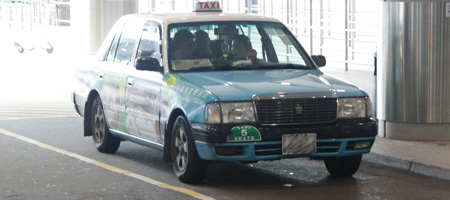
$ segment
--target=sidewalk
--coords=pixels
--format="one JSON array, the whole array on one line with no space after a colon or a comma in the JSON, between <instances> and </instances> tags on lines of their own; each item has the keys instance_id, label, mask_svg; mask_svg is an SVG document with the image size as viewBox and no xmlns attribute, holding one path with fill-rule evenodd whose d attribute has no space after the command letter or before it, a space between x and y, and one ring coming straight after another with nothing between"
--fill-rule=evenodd
<instances>
[{"instance_id":1,"label":"sidewalk","mask_svg":"<svg viewBox=\"0 0 450 200\"><path fill-rule=\"evenodd\" d=\"M434 142L410 141L406 141L389 139L378 136L370 153L363 156L363 161L364 161L405 170L414 173L450 181L450 141ZM336 68L329 66L320 69L324 72L339 77L351 82L364 90L374 99L373 93L375 88L373 72L370 68L358 69L351 69L347 72L342 68Z\"/></svg>"},{"instance_id":2,"label":"sidewalk","mask_svg":"<svg viewBox=\"0 0 450 200\"><path fill-rule=\"evenodd\" d=\"M363 156L364 161L383 165L400 169L419 174L450 181L450 142L428 142L404 141L382 138L384 137L377 137L371 153Z\"/></svg>"}]
</instances>

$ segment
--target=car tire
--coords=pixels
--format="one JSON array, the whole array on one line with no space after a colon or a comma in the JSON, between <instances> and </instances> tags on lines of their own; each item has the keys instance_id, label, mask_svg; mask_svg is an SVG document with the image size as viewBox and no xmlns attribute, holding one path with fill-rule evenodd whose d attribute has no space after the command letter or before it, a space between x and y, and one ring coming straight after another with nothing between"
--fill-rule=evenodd
<instances>
[{"instance_id":1,"label":"car tire","mask_svg":"<svg viewBox=\"0 0 450 200\"><path fill-rule=\"evenodd\" d=\"M355 155L357 156L336 157L328 158L324 159L324 161L326 168L332 177L349 177L356 173L360 165L362 157L362 155Z\"/></svg>"},{"instance_id":2,"label":"car tire","mask_svg":"<svg viewBox=\"0 0 450 200\"><path fill-rule=\"evenodd\" d=\"M197 152L192 134L187 121L184 116L179 116L176 120L173 126L171 140L171 155L173 164L173 168L176 175L179 180L184 183L197 183L202 181L206 175L207 167L207 162L203 160L199 157Z\"/></svg>"},{"instance_id":3,"label":"car tire","mask_svg":"<svg viewBox=\"0 0 450 200\"><path fill-rule=\"evenodd\" d=\"M49 54L53 53L54 49L54 48L52 45L50 48L46 48L46 52Z\"/></svg>"},{"instance_id":4,"label":"car tire","mask_svg":"<svg viewBox=\"0 0 450 200\"><path fill-rule=\"evenodd\" d=\"M24 49L22 46L18 46L17 48L18 52L22 54L22 52L23 54L25 50Z\"/></svg>"},{"instance_id":5,"label":"car tire","mask_svg":"<svg viewBox=\"0 0 450 200\"><path fill-rule=\"evenodd\" d=\"M92 107L91 116L91 127L93 139L96 148L99 152L106 153L115 153L118 149L120 145L121 140L118 138L110 134L108 127L106 123L106 119L101 101L99 97L97 96L93 103Z\"/></svg>"}]
</instances>

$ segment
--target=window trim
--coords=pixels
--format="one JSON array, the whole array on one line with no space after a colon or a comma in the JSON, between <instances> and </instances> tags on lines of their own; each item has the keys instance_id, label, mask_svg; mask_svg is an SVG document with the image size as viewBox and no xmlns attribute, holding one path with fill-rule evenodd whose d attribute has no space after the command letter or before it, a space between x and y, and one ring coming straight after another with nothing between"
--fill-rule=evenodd
<instances>
[{"instance_id":1,"label":"window trim","mask_svg":"<svg viewBox=\"0 0 450 200\"><path fill-rule=\"evenodd\" d=\"M148 25L156 26L158 28L159 32L159 47L161 58L160 66L163 68L164 68L164 62L163 57L164 59L163 48L163 37L162 39L163 34L162 31L163 31L161 23L151 20L145 20L143 24L142 30L137 43L136 42L134 53L132 59L132 65L134 69L136 66L136 59L138 59L137 54L137 52L139 48L141 42L142 36Z\"/></svg>"}]
</instances>

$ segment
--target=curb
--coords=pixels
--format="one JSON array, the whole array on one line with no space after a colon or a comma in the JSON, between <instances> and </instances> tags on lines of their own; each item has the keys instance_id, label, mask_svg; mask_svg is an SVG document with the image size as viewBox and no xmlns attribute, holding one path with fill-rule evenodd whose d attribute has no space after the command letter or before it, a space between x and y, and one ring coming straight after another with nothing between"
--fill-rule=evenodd
<instances>
[{"instance_id":1,"label":"curb","mask_svg":"<svg viewBox=\"0 0 450 200\"><path fill-rule=\"evenodd\" d=\"M381 154L379 153L372 152L364 155L362 160L366 162L373 163L390 167L399 169L413 173L427 176L444 180L450 181L450 169L445 169L447 168L432 165L414 161L415 160L409 160L395 157Z\"/></svg>"}]
</instances>

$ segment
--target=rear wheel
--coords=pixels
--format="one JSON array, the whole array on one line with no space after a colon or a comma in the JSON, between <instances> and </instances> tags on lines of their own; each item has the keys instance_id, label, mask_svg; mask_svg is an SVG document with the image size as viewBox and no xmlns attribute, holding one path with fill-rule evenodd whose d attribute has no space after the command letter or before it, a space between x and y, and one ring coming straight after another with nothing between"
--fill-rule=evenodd
<instances>
[{"instance_id":1,"label":"rear wheel","mask_svg":"<svg viewBox=\"0 0 450 200\"><path fill-rule=\"evenodd\" d=\"M91 127L93 138L94 143L97 150L103 153L115 153L118 149L120 145L120 139L110 134L109 130L106 124L106 120L100 98L97 96L93 103L91 115Z\"/></svg>"},{"instance_id":2,"label":"rear wheel","mask_svg":"<svg viewBox=\"0 0 450 200\"><path fill-rule=\"evenodd\" d=\"M49 48L47 48L45 49L48 54L50 54L54 51L54 47L52 46Z\"/></svg>"},{"instance_id":3,"label":"rear wheel","mask_svg":"<svg viewBox=\"0 0 450 200\"><path fill-rule=\"evenodd\" d=\"M355 156L338 157L326 158L324 161L326 167L329 173L334 177L347 177L351 176L356 173L360 165L361 161L362 155L357 155Z\"/></svg>"},{"instance_id":4,"label":"rear wheel","mask_svg":"<svg viewBox=\"0 0 450 200\"><path fill-rule=\"evenodd\" d=\"M176 120L172 129L171 148L172 159L174 172L180 181L186 183L196 183L201 182L204 178L206 174L207 168L207 163L199 157L195 145L194 140L187 121L183 116L179 116Z\"/></svg>"}]
</instances>

